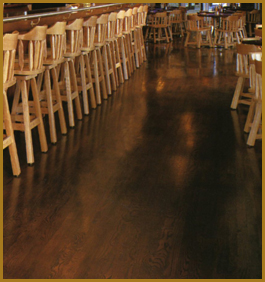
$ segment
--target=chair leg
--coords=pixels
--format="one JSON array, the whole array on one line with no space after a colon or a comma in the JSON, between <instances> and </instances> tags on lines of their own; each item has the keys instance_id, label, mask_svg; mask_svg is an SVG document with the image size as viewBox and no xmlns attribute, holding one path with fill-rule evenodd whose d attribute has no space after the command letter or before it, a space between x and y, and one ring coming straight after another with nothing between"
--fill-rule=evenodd
<instances>
[{"instance_id":1,"label":"chair leg","mask_svg":"<svg viewBox=\"0 0 265 282\"><path fill-rule=\"evenodd\" d=\"M255 109L256 103L252 98L248 113L246 121L244 128L244 132L247 133L249 133L251 126L250 126L252 121L253 121Z\"/></svg>"},{"instance_id":2,"label":"chair leg","mask_svg":"<svg viewBox=\"0 0 265 282\"><path fill-rule=\"evenodd\" d=\"M109 73L110 74L112 90L115 91L117 90L116 79L115 72L116 68L114 66L114 58L112 54L114 54L111 51L111 46L110 44L106 44L107 58L108 59Z\"/></svg>"},{"instance_id":3,"label":"chair leg","mask_svg":"<svg viewBox=\"0 0 265 282\"><path fill-rule=\"evenodd\" d=\"M262 106L262 104L261 103L257 103L256 106L255 113L253 121L249 135L247 142L247 145L252 146L256 145L255 144L256 137L257 135L261 120Z\"/></svg>"},{"instance_id":4,"label":"chair leg","mask_svg":"<svg viewBox=\"0 0 265 282\"><path fill-rule=\"evenodd\" d=\"M36 115L39 119L38 130L41 148L42 153L43 152L47 152L48 150L48 148L46 136L44 127L42 115L40 106L39 97L36 81L35 77L30 80L31 82L31 86L34 103L34 106Z\"/></svg>"},{"instance_id":5,"label":"chair leg","mask_svg":"<svg viewBox=\"0 0 265 282\"><path fill-rule=\"evenodd\" d=\"M3 91L3 119L5 127L7 137L12 139L11 140L10 142L11 142L8 146L9 150L13 175L17 176L20 175L21 171L18 157L16 144L15 140L14 135L11 118L10 114L9 107L6 94L6 91ZM3 147L6 148L6 146Z\"/></svg>"},{"instance_id":6,"label":"chair leg","mask_svg":"<svg viewBox=\"0 0 265 282\"><path fill-rule=\"evenodd\" d=\"M96 98L97 104L101 104L101 100L100 87L99 74L98 63L97 52L98 51L94 50L92 52L92 57L94 69L93 70L94 78L95 82Z\"/></svg>"},{"instance_id":7,"label":"chair leg","mask_svg":"<svg viewBox=\"0 0 265 282\"><path fill-rule=\"evenodd\" d=\"M57 69L52 67L51 72L53 80L54 95L56 100L56 103L60 105L59 106L58 112L60 125L62 135L63 134L67 134L67 129L66 124L65 117L64 113L61 99L60 95L60 91L58 81Z\"/></svg>"},{"instance_id":8,"label":"chair leg","mask_svg":"<svg viewBox=\"0 0 265 282\"><path fill-rule=\"evenodd\" d=\"M100 77L102 92L102 95L103 99L108 99L106 84L105 76L104 73L104 69L103 65L101 51L99 47L97 50L96 48L97 52L98 63L99 65Z\"/></svg>"},{"instance_id":9,"label":"chair leg","mask_svg":"<svg viewBox=\"0 0 265 282\"><path fill-rule=\"evenodd\" d=\"M84 60L84 56L82 53L80 56L76 58L77 62L76 67L76 73L78 73L78 68L80 68L79 71L80 71L81 79L81 84L82 94L83 102L84 114L87 115L89 114L89 107L87 91L86 82L85 65Z\"/></svg>"},{"instance_id":10,"label":"chair leg","mask_svg":"<svg viewBox=\"0 0 265 282\"><path fill-rule=\"evenodd\" d=\"M236 109L238 105L238 103L241 93L242 93L245 81L245 78L241 77L239 77L237 83L236 87L232 101L231 105L231 109Z\"/></svg>"},{"instance_id":11,"label":"chair leg","mask_svg":"<svg viewBox=\"0 0 265 282\"><path fill-rule=\"evenodd\" d=\"M50 133L51 143L56 144L57 142L57 137L56 130L54 113L53 109L53 105L51 89L51 85L50 70L46 68L44 77L45 81L45 93L48 111L49 125ZM44 109L42 107L42 113Z\"/></svg>"},{"instance_id":12,"label":"chair leg","mask_svg":"<svg viewBox=\"0 0 265 282\"><path fill-rule=\"evenodd\" d=\"M90 60L89 56L91 56L87 53L85 54L84 55L85 68L86 72L85 73L88 80L88 83L91 84L89 88L90 98L91 107L94 109L96 108L96 100L94 90L92 77L91 70Z\"/></svg>"},{"instance_id":13,"label":"chair leg","mask_svg":"<svg viewBox=\"0 0 265 282\"><path fill-rule=\"evenodd\" d=\"M123 35L121 38L120 36L121 49L122 63L123 67L124 79L127 80L129 79L129 74L128 70L127 65L128 60L126 55L125 42Z\"/></svg>"}]
</instances>

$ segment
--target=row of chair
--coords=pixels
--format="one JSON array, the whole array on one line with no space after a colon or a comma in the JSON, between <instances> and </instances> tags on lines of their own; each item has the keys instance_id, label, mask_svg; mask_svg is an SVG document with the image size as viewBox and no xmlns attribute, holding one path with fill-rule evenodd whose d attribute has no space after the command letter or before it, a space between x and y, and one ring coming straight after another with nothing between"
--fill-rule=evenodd
<instances>
[{"instance_id":1,"label":"row of chair","mask_svg":"<svg viewBox=\"0 0 265 282\"><path fill-rule=\"evenodd\" d=\"M5 132L3 144L4 148L9 147L13 172L14 176L20 174L20 169L13 130L25 131L25 135L27 159L27 164L34 164L34 159L32 136L32 129L37 127L42 152L47 152L48 146L43 121L43 115L48 115L51 143L55 144L57 140L54 113L58 112L60 125L62 134L67 134L67 127L62 102L67 102L69 126L75 127L75 113L78 120L82 119L82 103L84 115L89 114L89 107L94 108L115 91L119 85L129 78L132 74L146 59L142 28L145 24L147 12L145 7L141 5L132 9L123 10L109 14L103 14L99 17L93 16L86 20L82 19L77 19L72 22L57 22L52 27L42 26L37 26L25 34L20 34L16 31L11 34L5 34L3 38L3 47L4 57L3 61L4 109L4 128ZM9 110L7 98L7 89L16 84L14 93L11 114Z\"/></svg>"},{"instance_id":2,"label":"row of chair","mask_svg":"<svg viewBox=\"0 0 265 282\"><path fill-rule=\"evenodd\" d=\"M262 99L262 52L257 46L253 45L241 44L237 44L237 58L236 75L238 78L237 84L235 90L231 104L231 109L236 110L239 104L245 105L249 107L248 114L244 128L244 132L249 133L247 144L254 147L256 139L261 139L261 133L258 132L261 130Z\"/></svg>"}]
</instances>

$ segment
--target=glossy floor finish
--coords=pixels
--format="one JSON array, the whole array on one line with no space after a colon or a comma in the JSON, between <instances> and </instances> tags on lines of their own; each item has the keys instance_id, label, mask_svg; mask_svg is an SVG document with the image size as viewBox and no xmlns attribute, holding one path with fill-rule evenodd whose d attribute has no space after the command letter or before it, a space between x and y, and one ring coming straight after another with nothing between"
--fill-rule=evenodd
<instances>
[{"instance_id":1,"label":"glossy floor finish","mask_svg":"<svg viewBox=\"0 0 265 282\"><path fill-rule=\"evenodd\" d=\"M183 48L183 42L177 40L173 44L148 45L148 61L106 101L82 121L76 123L75 129L69 129L67 136L61 136L58 129L58 145L50 145L47 155L40 153L36 130L34 134L35 166L30 167L26 164L23 133L16 133L22 172L19 178L12 178L8 152L4 153L4 278L80 278L261 278L261 141L257 141L255 148L248 148L246 144L247 137L243 132L246 115L245 106L240 106L237 111L230 111L230 104L237 80L234 75L235 65L235 50ZM48 135L48 119L44 120Z\"/></svg>"}]
</instances>

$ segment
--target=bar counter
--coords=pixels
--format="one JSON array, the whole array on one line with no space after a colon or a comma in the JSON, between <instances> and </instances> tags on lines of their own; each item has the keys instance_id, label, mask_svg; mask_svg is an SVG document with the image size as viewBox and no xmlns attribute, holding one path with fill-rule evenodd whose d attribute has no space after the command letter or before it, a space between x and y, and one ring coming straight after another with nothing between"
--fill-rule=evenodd
<instances>
[{"instance_id":1,"label":"bar counter","mask_svg":"<svg viewBox=\"0 0 265 282\"><path fill-rule=\"evenodd\" d=\"M28 31L37 25L47 25L49 26L59 21L69 21L73 20L77 18L87 18L93 15L98 15L100 14L112 12L117 10L129 8L138 5L134 3L110 3L108 4L95 4L95 6L86 7L81 4L77 4L70 7L60 7L56 8L40 9L29 11L25 11L13 12L9 14L4 13L3 22L3 33L7 33L12 32L16 30L20 32L23 31Z\"/></svg>"}]
</instances>

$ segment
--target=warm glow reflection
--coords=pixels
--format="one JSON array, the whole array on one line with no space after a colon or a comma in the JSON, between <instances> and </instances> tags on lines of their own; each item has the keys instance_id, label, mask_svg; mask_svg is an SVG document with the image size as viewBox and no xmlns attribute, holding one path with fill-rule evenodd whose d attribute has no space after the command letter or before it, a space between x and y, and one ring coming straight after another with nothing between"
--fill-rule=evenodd
<instances>
[{"instance_id":1,"label":"warm glow reflection","mask_svg":"<svg viewBox=\"0 0 265 282\"><path fill-rule=\"evenodd\" d=\"M159 91L163 90L165 83L165 82L160 79L159 78L157 85L156 90Z\"/></svg>"}]
</instances>

